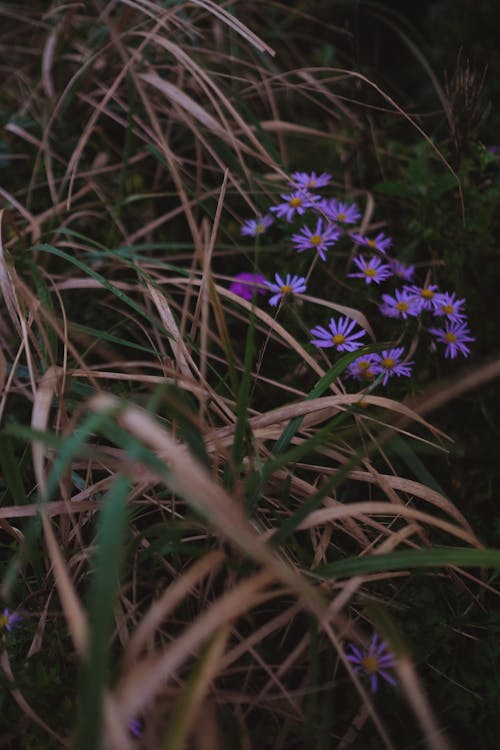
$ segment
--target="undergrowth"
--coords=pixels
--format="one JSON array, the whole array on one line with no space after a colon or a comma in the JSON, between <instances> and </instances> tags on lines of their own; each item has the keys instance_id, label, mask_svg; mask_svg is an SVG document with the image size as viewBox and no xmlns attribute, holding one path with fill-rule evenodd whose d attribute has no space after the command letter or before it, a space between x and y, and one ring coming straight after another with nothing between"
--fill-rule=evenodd
<instances>
[{"instance_id":1,"label":"undergrowth","mask_svg":"<svg viewBox=\"0 0 500 750\"><path fill-rule=\"evenodd\" d=\"M0 93L2 194L0 358L0 511L3 614L0 618L1 741L6 748L205 748L451 748L465 737L464 719L487 722L496 695L498 538L442 485L454 446L431 413L498 377L499 361L485 358L493 321L481 309L491 294L469 249L486 261L494 251L493 230L484 235L499 192L497 157L476 139L468 151L461 140L430 137L423 119L353 64L353 30L317 21L309 7L256 3L128 1L80 4L32 3L29 8L1 5L5 82ZM485 672L466 673L471 648ZM494 725L482 737L494 747ZM324 183L307 184L313 170ZM468 274L478 274L476 292Z\"/></svg>"}]
</instances>

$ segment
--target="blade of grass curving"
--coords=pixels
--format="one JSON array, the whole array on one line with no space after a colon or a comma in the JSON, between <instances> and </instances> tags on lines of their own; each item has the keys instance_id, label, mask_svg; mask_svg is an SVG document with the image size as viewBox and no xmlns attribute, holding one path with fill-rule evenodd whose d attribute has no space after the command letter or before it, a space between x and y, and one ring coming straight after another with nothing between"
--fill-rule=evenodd
<instances>
[{"instance_id":1,"label":"blade of grass curving","mask_svg":"<svg viewBox=\"0 0 500 750\"><path fill-rule=\"evenodd\" d=\"M95 571L90 585L89 598L89 650L81 670L79 699L80 703L80 715L75 744L76 750L86 750L100 746L102 712L104 691L108 678L110 641L113 624L113 607L118 594L120 569L125 537L129 483L125 477L119 476L108 493L99 517L95 563Z\"/></svg>"},{"instance_id":2,"label":"blade of grass curving","mask_svg":"<svg viewBox=\"0 0 500 750\"><path fill-rule=\"evenodd\" d=\"M360 464L362 460L368 457L377 450L377 446L375 442L362 447L346 464L345 464L334 474L329 479L325 481L318 491L306 502L302 504L296 512L283 522L272 538L272 542L273 546L278 546L288 537L293 533L304 519L321 504L324 498L328 496L334 488L342 482L350 473L354 469ZM344 413L338 417L344 417L348 415ZM312 439L316 438L320 431ZM293 449L288 453L293 453ZM303 444L297 447L301 448Z\"/></svg>"},{"instance_id":3,"label":"blade of grass curving","mask_svg":"<svg viewBox=\"0 0 500 750\"><path fill-rule=\"evenodd\" d=\"M269 461L247 477L247 498L246 507L249 514L253 513L257 504L263 486L276 470L285 465L298 461L314 449L316 445L320 445L331 432L339 427L355 410L356 404L352 404L344 411L334 416L326 426L318 430L315 435L285 453L279 452L274 460ZM299 523L311 509L315 509L328 492L365 458L375 451L376 446L372 445L357 454L336 474L325 483L324 488L312 498L307 505L302 506ZM296 417L285 429L279 440L283 438L283 446L287 446L299 428L303 417ZM319 392L313 397L318 398L334 379L330 374L335 367L323 376L315 387ZM292 528L294 516L284 523ZM347 361L347 356L352 357L353 353L341 358ZM274 538L280 538L280 532L277 533ZM284 535L289 536L290 531ZM377 381L372 384L373 388Z\"/></svg>"},{"instance_id":4,"label":"blade of grass curving","mask_svg":"<svg viewBox=\"0 0 500 750\"><path fill-rule=\"evenodd\" d=\"M80 454L89 435L97 431L106 421L110 420L109 414L99 413L90 413L73 432L71 436L59 437L47 432L42 432L17 425L12 425L5 429L5 434L19 435L50 447L56 447L58 451L45 485L44 491L39 494L37 501L41 506L50 500L65 472L75 455ZM8 566L3 577L1 586L3 595L9 591L20 573L21 564L28 559L32 551L38 549L38 540L40 533L40 521L39 516L31 519L25 531L25 541L21 549Z\"/></svg>"},{"instance_id":5,"label":"blade of grass curving","mask_svg":"<svg viewBox=\"0 0 500 750\"><path fill-rule=\"evenodd\" d=\"M185 746L202 702L213 679L220 667L221 658L224 652L231 629L230 624L225 623L214 635L203 649L200 657L180 695L172 711L168 730L163 742L163 750L183 750Z\"/></svg>"},{"instance_id":6,"label":"blade of grass curving","mask_svg":"<svg viewBox=\"0 0 500 750\"><path fill-rule=\"evenodd\" d=\"M78 259L68 254L62 250L46 243L35 245L32 250L37 250L55 255L63 259L76 266L86 274L95 280L119 299L124 302L149 323L169 337L172 335L154 318L148 314L124 292L109 281L103 276Z\"/></svg>"},{"instance_id":7,"label":"blade of grass curving","mask_svg":"<svg viewBox=\"0 0 500 750\"><path fill-rule=\"evenodd\" d=\"M317 431L312 437L305 440L284 453L279 454L276 458L268 461L248 476L246 483L247 500L246 503L247 513L251 515L254 511L259 499L261 491L266 482L269 480L276 470L300 460L309 453L314 450L317 445L323 444L327 436L332 432L345 420L347 413L343 412L332 418L327 425Z\"/></svg>"},{"instance_id":8,"label":"blade of grass curving","mask_svg":"<svg viewBox=\"0 0 500 750\"><path fill-rule=\"evenodd\" d=\"M52 297L46 284L40 273L38 266L30 260L29 264L30 272L35 283L37 296L43 306L54 314L54 309ZM48 358L54 360L57 358L58 344L58 340L56 332L50 327L45 329L49 351ZM47 356L45 349L45 343L42 338L41 346L43 355Z\"/></svg>"},{"instance_id":9,"label":"blade of grass curving","mask_svg":"<svg viewBox=\"0 0 500 750\"><path fill-rule=\"evenodd\" d=\"M379 554L362 557L352 557L317 568L312 575L323 580L333 578L340 579L358 575L367 574L404 568L416 569L421 568L450 566L481 567L500 569L500 550L490 549L446 548L436 547L431 549L419 550L401 550L386 554Z\"/></svg>"},{"instance_id":10,"label":"blade of grass curving","mask_svg":"<svg viewBox=\"0 0 500 750\"><path fill-rule=\"evenodd\" d=\"M146 353L155 357L155 351L149 347L146 347L129 340L124 339L102 330L93 328L89 326L77 323L69 323L69 331L80 331L93 337L99 340L106 341L110 343L114 343L124 347L129 348Z\"/></svg>"},{"instance_id":11,"label":"blade of grass curving","mask_svg":"<svg viewBox=\"0 0 500 750\"><path fill-rule=\"evenodd\" d=\"M395 435L391 443L391 449L403 460L414 475L421 483L433 489L442 495L446 494L430 472L420 459L407 440L400 436Z\"/></svg>"},{"instance_id":12,"label":"blade of grass curving","mask_svg":"<svg viewBox=\"0 0 500 750\"><path fill-rule=\"evenodd\" d=\"M341 357L317 382L314 387L306 397L306 400L312 400L321 397L329 388L332 382L340 376L348 366L359 357L372 352L383 349L383 345L367 347L347 354ZM272 453L276 456L282 453L287 448L303 421L303 417L298 417L290 421L290 422L272 448Z\"/></svg>"}]
</instances>

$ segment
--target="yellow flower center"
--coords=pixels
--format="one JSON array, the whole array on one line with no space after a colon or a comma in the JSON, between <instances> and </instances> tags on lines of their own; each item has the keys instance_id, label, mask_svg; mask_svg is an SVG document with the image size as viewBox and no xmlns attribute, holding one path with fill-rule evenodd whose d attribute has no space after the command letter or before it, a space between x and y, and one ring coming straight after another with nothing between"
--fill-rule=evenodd
<instances>
[{"instance_id":1,"label":"yellow flower center","mask_svg":"<svg viewBox=\"0 0 500 750\"><path fill-rule=\"evenodd\" d=\"M359 370L368 370L370 366L370 362L365 360L363 360L358 363Z\"/></svg>"},{"instance_id":2,"label":"yellow flower center","mask_svg":"<svg viewBox=\"0 0 500 750\"><path fill-rule=\"evenodd\" d=\"M255 230L255 234L260 234L264 232L266 228L264 224L260 223L256 225Z\"/></svg>"},{"instance_id":3,"label":"yellow flower center","mask_svg":"<svg viewBox=\"0 0 500 750\"><path fill-rule=\"evenodd\" d=\"M302 199L298 197L294 197L290 199L289 204L290 207L295 208L299 207L302 203Z\"/></svg>"},{"instance_id":4,"label":"yellow flower center","mask_svg":"<svg viewBox=\"0 0 500 750\"><path fill-rule=\"evenodd\" d=\"M0 628L3 628L7 626L9 622L9 616L4 614L1 614L0 617Z\"/></svg>"},{"instance_id":5,"label":"yellow flower center","mask_svg":"<svg viewBox=\"0 0 500 750\"><path fill-rule=\"evenodd\" d=\"M368 267L369 268L365 268L363 272L367 277L372 277L372 278L376 276L376 270L372 268Z\"/></svg>"},{"instance_id":6,"label":"yellow flower center","mask_svg":"<svg viewBox=\"0 0 500 750\"><path fill-rule=\"evenodd\" d=\"M381 364L384 368L388 369L392 369L396 366L396 361L392 358L388 357L383 359L382 358Z\"/></svg>"},{"instance_id":7,"label":"yellow flower center","mask_svg":"<svg viewBox=\"0 0 500 750\"><path fill-rule=\"evenodd\" d=\"M292 292L292 288L290 285L286 284L281 287L281 291L283 295L288 294Z\"/></svg>"},{"instance_id":8,"label":"yellow flower center","mask_svg":"<svg viewBox=\"0 0 500 750\"><path fill-rule=\"evenodd\" d=\"M376 247L376 244L375 240L371 239L367 240L367 245L371 247Z\"/></svg>"},{"instance_id":9,"label":"yellow flower center","mask_svg":"<svg viewBox=\"0 0 500 750\"><path fill-rule=\"evenodd\" d=\"M346 337L341 334L337 334L332 337L332 341L335 345L339 345L343 344L346 340Z\"/></svg>"},{"instance_id":10,"label":"yellow flower center","mask_svg":"<svg viewBox=\"0 0 500 750\"><path fill-rule=\"evenodd\" d=\"M408 303L404 302L398 302L395 307L396 307L396 309L402 312L406 312L407 311L409 306Z\"/></svg>"},{"instance_id":11,"label":"yellow flower center","mask_svg":"<svg viewBox=\"0 0 500 750\"><path fill-rule=\"evenodd\" d=\"M457 341L457 337L454 333L450 332L446 332L444 337L447 343L456 343Z\"/></svg>"},{"instance_id":12,"label":"yellow flower center","mask_svg":"<svg viewBox=\"0 0 500 750\"><path fill-rule=\"evenodd\" d=\"M431 290L431 289L425 288L419 293L421 297L427 300L432 300L435 295L434 291Z\"/></svg>"},{"instance_id":13,"label":"yellow flower center","mask_svg":"<svg viewBox=\"0 0 500 750\"><path fill-rule=\"evenodd\" d=\"M310 237L310 241L311 245L316 246L320 245L322 243L323 239L321 235L319 235L315 234Z\"/></svg>"},{"instance_id":14,"label":"yellow flower center","mask_svg":"<svg viewBox=\"0 0 500 750\"><path fill-rule=\"evenodd\" d=\"M443 305L442 308L442 312L446 314L451 314L454 312L454 308L453 306L448 304L449 305Z\"/></svg>"},{"instance_id":15,"label":"yellow flower center","mask_svg":"<svg viewBox=\"0 0 500 750\"><path fill-rule=\"evenodd\" d=\"M370 370L366 368L361 374L362 379L368 382L372 382L373 381L375 377L374 373Z\"/></svg>"},{"instance_id":16,"label":"yellow flower center","mask_svg":"<svg viewBox=\"0 0 500 750\"><path fill-rule=\"evenodd\" d=\"M378 659L373 656L367 655L361 660L361 664L363 668L369 675L373 674L378 671L379 665Z\"/></svg>"},{"instance_id":17,"label":"yellow flower center","mask_svg":"<svg viewBox=\"0 0 500 750\"><path fill-rule=\"evenodd\" d=\"M316 181L314 178L310 178L306 184L307 189L308 188L312 188L316 187Z\"/></svg>"},{"instance_id":18,"label":"yellow flower center","mask_svg":"<svg viewBox=\"0 0 500 750\"><path fill-rule=\"evenodd\" d=\"M346 214L344 213L338 213L336 219L338 221L342 222L346 220Z\"/></svg>"}]
</instances>

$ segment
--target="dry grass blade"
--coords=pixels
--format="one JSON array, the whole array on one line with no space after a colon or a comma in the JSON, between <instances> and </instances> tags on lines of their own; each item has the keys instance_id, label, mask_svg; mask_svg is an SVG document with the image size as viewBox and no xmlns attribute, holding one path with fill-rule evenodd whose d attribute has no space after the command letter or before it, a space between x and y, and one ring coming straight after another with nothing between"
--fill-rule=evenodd
<instances>
[{"instance_id":1,"label":"dry grass blade","mask_svg":"<svg viewBox=\"0 0 500 750\"><path fill-rule=\"evenodd\" d=\"M25 715L46 732L63 747L70 747L69 743L59 735L36 713L26 700L21 692L15 685L16 680L11 668L10 662L6 651L2 649L0 652L0 666L4 673L10 686L9 690L13 698Z\"/></svg>"},{"instance_id":2,"label":"dry grass blade","mask_svg":"<svg viewBox=\"0 0 500 750\"><path fill-rule=\"evenodd\" d=\"M8 266L4 251L2 237L3 231L2 222L4 209L0 209L0 287L2 291L2 296L10 316L12 323L20 333L21 329L18 311L18 304L11 272Z\"/></svg>"},{"instance_id":3,"label":"dry grass blade","mask_svg":"<svg viewBox=\"0 0 500 750\"><path fill-rule=\"evenodd\" d=\"M477 548L485 548L472 533L446 521L440 519L430 514L419 511L407 506L395 505L391 503L371 501L361 501L354 503L314 511L300 524L299 529L305 529L331 521L346 518L351 518L363 515L370 516L381 515L406 517L437 528L458 538Z\"/></svg>"},{"instance_id":4,"label":"dry grass blade","mask_svg":"<svg viewBox=\"0 0 500 750\"><path fill-rule=\"evenodd\" d=\"M57 588L75 646L80 655L84 655L87 645L87 624L84 610L77 595L69 572L60 550L49 520L44 513L43 504L39 507L47 547L54 571ZM33 429L43 432L47 429L49 414L53 398L62 375L62 369L58 367L51 367L45 373L35 394L32 413L31 425ZM33 466L42 497L46 488L45 448L41 441L33 440L32 444Z\"/></svg>"},{"instance_id":5,"label":"dry grass blade","mask_svg":"<svg viewBox=\"0 0 500 750\"><path fill-rule=\"evenodd\" d=\"M183 690L173 711L173 715L164 743L165 750L183 750L189 736L193 731L203 702L212 682L220 669L222 656L226 648L231 631L231 625L229 622L222 625L219 630L214 633Z\"/></svg>"},{"instance_id":6,"label":"dry grass blade","mask_svg":"<svg viewBox=\"0 0 500 750\"><path fill-rule=\"evenodd\" d=\"M155 632L161 623L183 599L189 591L193 588L206 576L215 574L225 557L223 551L212 551L193 564L190 569L169 586L162 595L149 609L132 635L126 647L123 658L123 668L126 672L139 657L148 640L153 640Z\"/></svg>"},{"instance_id":7,"label":"dry grass blade","mask_svg":"<svg viewBox=\"0 0 500 750\"><path fill-rule=\"evenodd\" d=\"M442 729L438 727L426 695L419 682L414 668L408 656L404 654L400 654L397 659L396 670L401 684L407 695L409 704L417 717L421 725L425 735L427 747L431 750L454 750Z\"/></svg>"},{"instance_id":8,"label":"dry grass blade","mask_svg":"<svg viewBox=\"0 0 500 750\"><path fill-rule=\"evenodd\" d=\"M99 395L90 400L88 405L91 410L98 412L118 413L117 420L121 426L153 449L165 463L170 488L184 498L228 539L252 558L272 572L277 580L288 586L303 600L303 604L318 616L322 614L324 606L317 592L299 575L279 559L267 546L249 523L241 506L237 505L221 486L217 485L204 467L190 455L185 446L181 445L168 433L149 414L138 407L124 406L114 397L107 395Z\"/></svg>"},{"instance_id":9,"label":"dry grass blade","mask_svg":"<svg viewBox=\"0 0 500 750\"><path fill-rule=\"evenodd\" d=\"M114 692L115 697L124 722L141 711L149 702L155 694L159 686L169 679L193 653L197 653L203 644L218 630L225 627L227 622L236 618L253 607L275 596L275 591L269 591L269 587L273 580L273 575L263 571L241 582L210 606L208 611L198 616L195 622L176 638L173 644L141 661L121 678Z\"/></svg>"},{"instance_id":10,"label":"dry grass blade","mask_svg":"<svg viewBox=\"0 0 500 750\"><path fill-rule=\"evenodd\" d=\"M235 16L231 15L228 11L211 0L190 0L191 3L197 6L202 7L217 17L243 37L247 41L254 46L261 52L265 52L273 56L275 55L275 51L253 32L244 24L239 21Z\"/></svg>"}]
</instances>

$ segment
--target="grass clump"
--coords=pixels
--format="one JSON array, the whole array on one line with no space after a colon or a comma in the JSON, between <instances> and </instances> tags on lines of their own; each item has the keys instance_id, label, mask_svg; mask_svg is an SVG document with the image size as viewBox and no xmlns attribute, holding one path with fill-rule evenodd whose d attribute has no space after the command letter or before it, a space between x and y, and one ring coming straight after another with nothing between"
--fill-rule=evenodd
<instances>
[{"instance_id":1,"label":"grass clump","mask_svg":"<svg viewBox=\"0 0 500 750\"><path fill-rule=\"evenodd\" d=\"M4 313L0 320L2 588L1 643L2 741L34 747L116 748L309 747L408 747L420 741L437 750L453 747L446 712L420 679L432 657L414 623L453 646L452 624L428 616L438 590L460 612L495 594L494 577L500 558L441 486L441 475L426 463L449 454L446 434L423 416L498 374L495 362L427 390L426 386L469 355L481 333L455 254L419 252L436 232L459 232L447 219L453 210L461 221L474 171L466 157L456 169L415 118L324 41L308 62L305 41L322 27L312 14L273 3L261 19L259 3L142 2L32 5L31 10L4 8L3 46L11 49L0 105L4 127L0 155L4 168L0 280ZM419 146L387 145L385 175L377 175L365 144L371 99L417 134ZM406 219L388 209L406 202Z\"/></svg>"}]
</instances>

